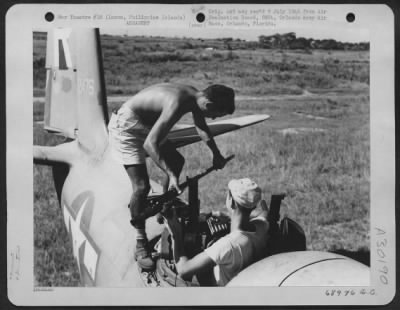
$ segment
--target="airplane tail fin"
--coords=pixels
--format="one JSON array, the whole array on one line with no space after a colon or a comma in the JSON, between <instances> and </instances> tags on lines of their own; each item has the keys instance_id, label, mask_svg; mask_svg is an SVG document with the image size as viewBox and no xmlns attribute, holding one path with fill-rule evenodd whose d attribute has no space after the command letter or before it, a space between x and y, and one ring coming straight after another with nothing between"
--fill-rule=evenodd
<instances>
[{"instance_id":1,"label":"airplane tail fin","mask_svg":"<svg viewBox=\"0 0 400 310\"><path fill-rule=\"evenodd\" d=\"M59 28L49 32L46 53L46 68L47 74L44 125L46 130L61 134L72 139L77 139L79 145L90 152L102 153L107 145L107 130L108 116L99 32L99 29L75 29Z\"/></svg>"}]
</instances>

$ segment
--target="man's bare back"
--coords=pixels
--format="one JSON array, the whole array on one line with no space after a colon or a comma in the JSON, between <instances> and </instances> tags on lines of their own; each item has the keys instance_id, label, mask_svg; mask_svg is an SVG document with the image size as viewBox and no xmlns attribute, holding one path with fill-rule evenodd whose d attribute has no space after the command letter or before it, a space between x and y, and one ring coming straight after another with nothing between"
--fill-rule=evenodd
<instances>
[{"instance_id":1,"label":"man's bare back","mask_svg":"<svg viewBox=\"0 0 400 310\"><path fill-rule=\"evenodd\" d=\"M181 118L184 114L193 110L196 103L196 94L198 94L198 90L193 87L188 85L167 83L157 84L144 89L135 95L124 104L124 106L129 107L138 117L143 124L147 126L152 127L165 109L176 109L177 113L176 118Z\"/></svg>"},{"instance_id":2,"label":"man's bare back","mask_svg":"<svg viewBox=\"0 0 400 310\"><path fill-rule=\"evenodd\" d=\"M214 118L234 112L234 93L232 89L221 85L213 85L201 91L189 85L168 83L154 85L144 89L127 101L120 109L118 116L116 135L121 135L124 140L133 141L132 154L140 154L138 161L133 157L123 165L144 164L144 150L170 178L172 187L178 190L176 174L165 159L161 147L165 142L168 133L184 114L191 113L193 118L194 125L200 138L208 145L214 156L214 164L218 167L223 167L224 161L216 145L205 120L206 117ZM120 148L129 159L129 144ZM136 130L141 126L148 128L148 132ZM110 132L115 128L109 126ZM135 125L139 122L140 126Z\"/></svg>"}]
</instances>

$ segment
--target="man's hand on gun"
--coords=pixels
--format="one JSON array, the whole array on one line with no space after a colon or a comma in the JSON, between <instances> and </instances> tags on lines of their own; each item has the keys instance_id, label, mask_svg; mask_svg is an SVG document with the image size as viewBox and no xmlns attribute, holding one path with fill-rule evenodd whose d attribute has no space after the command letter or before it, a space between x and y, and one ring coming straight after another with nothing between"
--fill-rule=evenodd
<instances>
[{"instance_id":1,"label":"man's hand on gun","mask_svg":"<svg viewBox=\"0 0 400 310\"><path fill-rule=\"evenodd\" d=\"M170 210L172 200L182 193L184 189L188 186L189 180L186 181L180 184L178 178L174 175L171 174L169 180L169 187L168 191L161 195L153 197L148 197L148 205L145 209L143 213L143 218L147 218L161 212L161 216ZM211 172L219 168L214 165L191 179L197 179L197 180L207 175ZM233 158L235 157L232 155L224 159L222 156L220 156L223 162L223 166ZM162 216L159 219L161 224L162 220Z\"/></svg>"}]
</instances>

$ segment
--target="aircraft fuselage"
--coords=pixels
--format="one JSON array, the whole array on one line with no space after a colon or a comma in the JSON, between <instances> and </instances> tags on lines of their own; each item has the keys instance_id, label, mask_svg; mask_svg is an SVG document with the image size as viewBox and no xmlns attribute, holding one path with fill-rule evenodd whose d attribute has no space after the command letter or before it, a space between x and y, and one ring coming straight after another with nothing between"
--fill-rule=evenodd
<instances>
[{"instance_id":1,"label":"aircraft fuselage","mask_svg":"<svg viewBox=\"0 0 400 310\"><path fill-rule=\"evenodd\" d=\"M86 286L142 286L143 284L138 274L138 269L133 257L135 245L135 232L129 222L130 216L128 205L132 191L129 179L123 167L114 161L106 151L104 158L96 163L83 154L72 164L62 190L61 205L65 224L71 239L73 248L73 253L78 265L82 284ZM158 224L154 218L149 218L147 222L147 229L150 239L161 233L163 226Z\"/></svg>"}]
</instances>

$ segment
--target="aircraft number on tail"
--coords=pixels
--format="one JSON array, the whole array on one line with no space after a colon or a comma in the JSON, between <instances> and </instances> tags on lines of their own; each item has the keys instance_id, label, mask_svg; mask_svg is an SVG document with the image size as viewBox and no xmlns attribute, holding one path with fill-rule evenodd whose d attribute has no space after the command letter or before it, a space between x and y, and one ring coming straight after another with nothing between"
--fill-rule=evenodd
<instances>
[{"instance_id":1,"label":"aircraft number on tail","mask_svg":"<svg viewBox=\"0 0 400 310\"><path fill-rule=\"evenodd\" d=\"M90 96L94 96L95 83L94 79L88 78L78 78L78 93L81 94L87 93Z\"/></svg>"}]
</instances>

